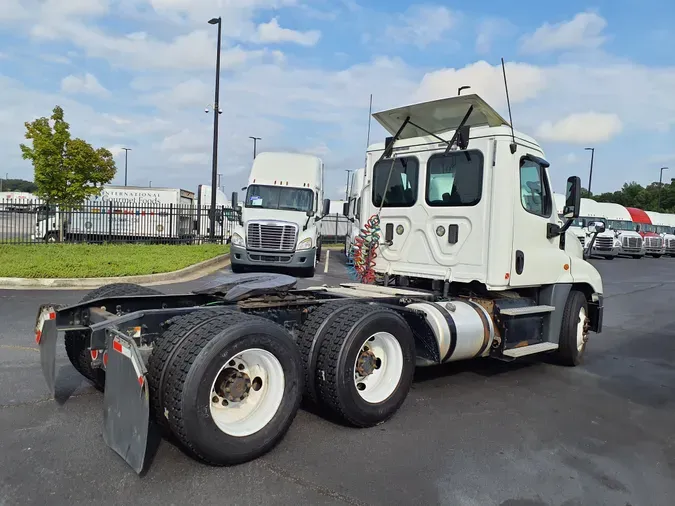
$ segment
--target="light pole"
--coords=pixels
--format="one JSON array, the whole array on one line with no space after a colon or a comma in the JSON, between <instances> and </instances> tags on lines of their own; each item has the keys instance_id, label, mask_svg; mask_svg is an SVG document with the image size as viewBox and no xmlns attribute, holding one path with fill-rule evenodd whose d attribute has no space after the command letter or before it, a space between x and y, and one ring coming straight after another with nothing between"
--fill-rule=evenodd
<instances>
[{"instance_id":1,"label":"light pole","mask_svg":"<svg viewBox=\"0 0 675 506\"><path fill-rule=\"evenodd\" d=\"M152 182L150 179L149 183L149 187L152 188Z\"/></svg>"},{"instance_id":2,"label":"light pole","mask_svg":"<svg viewBox=\"0 0 675 506\"><path fill-rule=\"evenodd\" d=\"M215 222L216 212L215 213L216 202L217 168L218 134L218 122L220 109L219 104L220 59L221 53L221 43L222 17L209 19L208 23L212 25L217 25L218 29L217 34L217 45L216 66L215 89L214 114L213 148L212 165L211 205L210 208L211 219L210 236L211 241L215 241Z\"/></svg>"},{"instance_id":3,"label":"light pole","mask_svg":"<svg viewBox=\"0 0 675 506\"><path fill-rule=\"evenodd\" d=\"M124 185L126 188L127 184L128 164L128 151L132 150L130 149L132 148L122 148L125 152L125 180Z\"/></svg>"},{"instance_id":4,"label":"light pole","mask_svg":"<svg viewBox=\"0 0 675 506\"><path fill-rule=\"evenodd\" d=\"M586 147L585 150L590 150L591 152L590 169L589 178L588 191L590 195L591 193L592 174L593 168L594 158L594 154L595 148L593 147Z\"/></svg>"},{"instance_id":5,"label":"light pole","mask_svg":"<svg viewBox=\"0 0 675 506\"><path fill-rule=\"evenodd\" d=\"M657 208L660 212L661 208L661 197L662 183L662 179L663 171L665 170L669 170L669 168L667 167L662 167L660 170L659 186L658 197L658 201Z\"/></svg>"},{"instance_id":6,"label":"light pole","mask_svg":"<svg viewBox=\"0 0 675 506\"><path fill-rule=\"evenodd\" d=\"M471 87L466 85L458 88L457 95L459 96L463 90L468 89Z\"/></svg>"},{"instance_id":7,"label":"light pole","mask_svg":"<svg viewBox=\"0 0 675 506\"><path fill-rule=\"evenodd\" d=\"M248 137L253 140L253 159L255 159L257 154L257 141L262 139L260 137L250 136Z\"/></svg>"},{"instance_id":8,"label":"light pole","mask_svg":"<svg viewBox=\"0 0 675 506\"><path fill-rule=\"evenodd\" d=\"M353 170L346 169L347 175L347 179L346 194L345 192L346 197L345 200L349 200L349 191L350 175Z\"/></svg>"}]
</instances>

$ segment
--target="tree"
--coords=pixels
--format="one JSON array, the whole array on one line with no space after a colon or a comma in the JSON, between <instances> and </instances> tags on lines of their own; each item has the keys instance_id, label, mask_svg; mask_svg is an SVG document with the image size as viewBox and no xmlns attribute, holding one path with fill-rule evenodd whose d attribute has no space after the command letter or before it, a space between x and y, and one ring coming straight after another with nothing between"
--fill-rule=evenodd
<instances>
[{"instance_id":1,"label":"tree","mask_svg":"<svg viewBox=\"0 0 675 506\"><path fill-rule=\"evenodd\" d=\"M5 191L24 192L33 193L36 191L37 187L33 182L20 179L0 179L0 190Z\"/></svg>"},{"instance_id":2,"label":"tree","mask_svg":"<svg viewBox=\"0 0 675 506\"><path fill-rule=\"evenodd\" d=\"M25 138L32 141L32 146L20 145L23 158L31 161L34 168L37 195L48 202L59 206L62 211L80 206L88 197L100 194L102 185L109 183L115 176L116 168L111 151L104 148L94 149L90 144L79 138L71 139L70 126L64 119L64 110L58 105L54 108L50 118L42 117L25 124L26 129ZM63 224L60 219L60 235L62 238Z\"/></svg>"}]
</instances>

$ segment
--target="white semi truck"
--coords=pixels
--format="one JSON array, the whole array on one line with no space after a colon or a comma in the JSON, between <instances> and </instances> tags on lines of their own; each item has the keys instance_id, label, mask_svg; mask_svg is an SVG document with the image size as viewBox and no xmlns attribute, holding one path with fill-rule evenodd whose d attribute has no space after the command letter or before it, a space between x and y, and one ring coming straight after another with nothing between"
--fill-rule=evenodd
<instances>
[{"instance_id":1,"label":"white semi truck","mask_svg":"<svg viewBox=\"0 0 675 506\"><path fill-rule=\"evenodd\" d=\"M591 231L593 228L592 224L600 221L607 227L606 221L601 215L601 210L597 207L598 203L591 199L581 198L581 215L573 221L570 229L580 241L582 247L588 248L590 239L595 235L596 237L591 249L587 251L590 256L596 256L603 257L607 259L613 259L619 254L620 246L620 242L612 231L607 228L604 232L595 234ZM565 203L565 196L561 194L554 194L558 214L560 222L564 222L563 211Z\"/></svg>"},{"instance_id":2,"label":"white semi truck","mask_svg":"<svg viewBox=\"0 0 675 506\"><path fill-rule=\"evenodd\" d=\"M330 212L330 201L323 198L323 161L314 155L279 152L262 152L255 157L248 181L243 208L237 208L241 218L231 237L231 263L233 272L241 272L245 270L259 270L271 267L297 269L307 276L313 276L321 254L321 228L318 221ZM238 202L238 193L233 191L232 202Z\"/></svg>"},{"instance_id":3,"label":"white semi truck","mask_svg":"<svg viewBox=\"0 0 675 506\"><path fill-rule=\"evenodd\" d=\"M619 256L630 256L637 259L644 257L646 253L644 241L642 237L639 233L639 225L633 222L632 218L628 210L620 204L599 202L596 207L598 209L599 217L605 218L608 228L614 232L615 236L620 242Z\"/></svg>"},{"instance_id":4,"label":"white semi truck","mask_svg":"<svg viewBox=\"0 0 675 506\"><path fill-rule=\"evenodd\" d=\"M394 416L410 392L415 368L468 359L488 358L510 362L525 356L547 354L563 365L575 366L583 359L591 332L601 332L603 316L603 285L598 271L584 259L580 243L568 229L580 212L580 178L568 178L563 226L558 225L545 153L533 138L511 129L509 123L475 94L393 109L373 115L393 136L368 148L360 216L383 234L372 247L377 256L362 267L374 271L375 282L297 288L294 277L266 273L233 275L191 293L166 295L149 288L125 284L107 285L88 294L81 302L67 307L43 303L36 317L36 335L48 388L55 393L57 334L61 330L72 365L104 391L103 440L140 474L147 466L149 432L158 426L176 439L187 454L210 464L227 465L248 461L269 452L287 432L303 398L334 418L355 427L373 427ZM315 182L290 177L305 163L318 171L318 161L270 156L260 159L278 179L252 175L243 212L246 226L269 220L278 228L280 219L292 224L290 239L314 243L314 236L298 234L304 224L286 212L303 212L311 219L321 193ZM239 255L248 255L250 238L249 229L240 229ZM280 188L309 188L313 196L278 195ZM247 211L267 208L276 215L247 215ZM260 240L260 232L253 227L253 241Z\"/></svg>"},{"instance_id":5,"label":"white semi truck","mask_svg":"<svg viewBox=\"0 0 675 506\"><path fill-rule=\"evenodd\" d=\"M174 188L149 188L111 185L103 187L101 193L88 199L78 208L63 212L56 206L44 204L39 207L33 241L57 242L61 226L64 241L75 240L99 241L104 242L111 239L138 240L168 240L175 241L188 240L193 237L195 214L194 207L195 193L190 191Z\"/></svg>"},{"instance_id":6,"label":"white semi truck","mask_svg":"<svg viewBox=\"0 0 675 506\"><path fill-rule=\"evenodd\" d=\"M664 255L675 256L675 215L649 211L645 211L652 223L653 232L658 233L663 240L661 249L659 252L660 255Z\"/></svg>"}]
</instances>

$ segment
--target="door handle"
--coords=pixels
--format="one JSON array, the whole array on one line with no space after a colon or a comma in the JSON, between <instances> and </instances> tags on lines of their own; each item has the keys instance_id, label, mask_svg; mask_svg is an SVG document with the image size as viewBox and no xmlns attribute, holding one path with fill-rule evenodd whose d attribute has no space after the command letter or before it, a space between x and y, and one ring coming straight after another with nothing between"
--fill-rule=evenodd
<instances>
[{"instance_id":1,"label":"door handle","mask_svg":"<svg viewBox=\"0 0 675 506\"><path fill-rule=\"evenodd\" d=\"M516 272L518 275L522 274L524 267L524 255L523 251L519 250L516 251L516 255L515 264Z\"/></svg>"}]
</instances>

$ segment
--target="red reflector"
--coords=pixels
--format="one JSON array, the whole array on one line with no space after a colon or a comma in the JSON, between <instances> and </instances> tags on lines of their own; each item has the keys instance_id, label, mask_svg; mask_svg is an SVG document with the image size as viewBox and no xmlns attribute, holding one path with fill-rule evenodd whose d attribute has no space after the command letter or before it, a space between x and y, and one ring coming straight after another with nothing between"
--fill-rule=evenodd
<instances>
[{"instance_id":1,"label":"red reflector","mask_svg":"<svg viewBox=\"0 0 675 506\"><path fill-rule=\"evenodd\" d=\"M107 368L108 358L108 353L106 352L104 352L103 359L103 363Z\"/></svg>"},{"instance_id":2,"label":"red reflector","mask_svg":"<svg viewBox=\"0 0 675 506\"><path fill-rule=\"evenodd\" d=\"M40 331L36 331L36 342L38 345L40 344L42 332Z\"/></svg>"},{"instance_id":3,"label":"red reflector","mask_svg":"<svg viewBox=\"0 0 675 506\"><path fill-rule=\"evenodd\" d=\"M92 350L94 349L90 350L91 359L93 360L97 360L99 353L99 351L97 350Z\"/></svg>"},{"instance_id":4,"label":"red reflector","mask_svg":"<svg viewBox=\"0 0 675 506\"><path fill-rule=\"evenodd\" d=\"M56 316L55 312L50 312L49 314L49 318L50 320L54 320L56 317Z\"/></svg>"},{"instance_id":5,"label":"red reflector","mask_svg":"<svg viewBox=\"0 0 675 506\"><path fill-rule=\"evenodd\" d=\"M122 344L118 341L113 341L113 349L118 352L121 353L123 353L123 349Z\"/></svg>"},{"instance_id":6,"label":"red reflector","mask_svg":"<svg viewBox=\"0 0 675 506\"><path fill-rule=\"evenodd\" d=\"M142 387L144 383L144 376L139 376L138 379L139 385Z\"/></svg>"}]
</instances>

